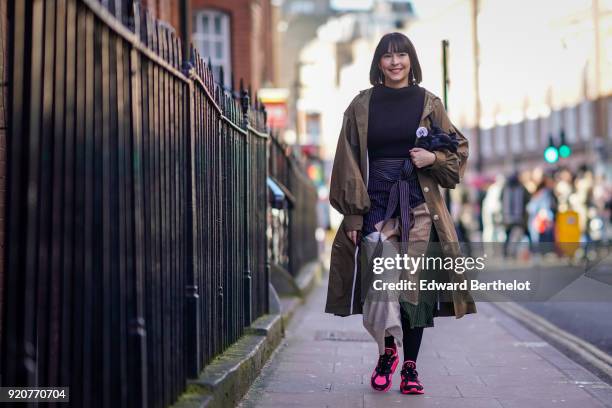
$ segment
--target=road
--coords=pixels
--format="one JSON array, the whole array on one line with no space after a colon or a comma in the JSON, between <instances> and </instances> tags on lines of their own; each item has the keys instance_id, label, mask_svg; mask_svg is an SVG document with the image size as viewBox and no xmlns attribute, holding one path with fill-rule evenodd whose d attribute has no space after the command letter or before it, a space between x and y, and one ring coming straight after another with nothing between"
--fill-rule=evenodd
<instances>
[{"instance_id":1,"label":"road","mask_svg":"<svg viewBox=\"0 0 612 408\"><path fill-rule=\"evenodd\" d=\"M585 340L612 355L612 286L584 276L574 282L550 301L542 302L522 302L519 304L561 328Z\"/></svg>"}]
</instances>

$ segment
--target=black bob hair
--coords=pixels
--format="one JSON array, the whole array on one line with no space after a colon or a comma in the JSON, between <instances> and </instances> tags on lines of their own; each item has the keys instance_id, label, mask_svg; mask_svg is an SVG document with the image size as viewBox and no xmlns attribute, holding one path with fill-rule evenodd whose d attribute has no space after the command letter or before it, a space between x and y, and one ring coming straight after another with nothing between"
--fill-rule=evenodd
<instances>
[{"instance_id":1,"label":"black bob hair","mask_svg":"<svg viewBox=\"0 0 612 408\"><path fill-rule=\"evenodd\" d=\"M378 66L381 58L386 52L404 52L408 53L411 67L408 78L411 85L420 83L422 80L422 70L413 43L404 34L397 32L393 32L384 35L379 42L375 50L370 71L370 84L375 85L384 84L384 75Z\"/></svg>"}]
</instances>

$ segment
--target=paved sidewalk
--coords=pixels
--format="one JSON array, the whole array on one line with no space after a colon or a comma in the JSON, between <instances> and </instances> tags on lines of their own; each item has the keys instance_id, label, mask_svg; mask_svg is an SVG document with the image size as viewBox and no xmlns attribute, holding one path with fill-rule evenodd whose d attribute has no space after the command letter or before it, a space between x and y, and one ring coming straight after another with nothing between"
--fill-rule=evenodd
<instances>
[{"instance_id":1,"label":"paved sidewalk","mask_svg":"<svg viewBox=\"0 0 612 408\"><path fill-rule=\"evenodd\" d=\"M369 378L377 359L377 346L366 334L361 324L361 315L342 318L323 313L327 285L322 285L314 290L306 302L295 314L287 330L287 336L239 406L245 408L258 407L378 407L383 408L400 406L469 408L612 407L612 388L511 319L493 305L481 302L477 303L478 313L458 319L451 317L435 317L435 328L426 328L417 363L420 378L427 392L423 395L403 395L399 393L399 367L395 374L392 390L384 394L370 389Z\"/></svg>"}]
</instances>

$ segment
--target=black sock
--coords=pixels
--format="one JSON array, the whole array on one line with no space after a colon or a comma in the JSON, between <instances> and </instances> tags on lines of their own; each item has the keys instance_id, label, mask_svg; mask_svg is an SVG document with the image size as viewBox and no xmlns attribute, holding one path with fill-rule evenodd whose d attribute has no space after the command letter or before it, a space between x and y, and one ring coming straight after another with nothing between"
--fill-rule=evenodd
<instances>
[{"instance_id":1,"label":"black sock","mask_svg":"<svg viewBox=\"0 0 612 408\"><path fill-rule=\"evenodd\" d=\"M385 339L385 348L393 348L395 344L394 337L392 336L386 336Z\"/></svg>"},{"instance_id":2,"label":"black sock","mask_svg":"<svg viewBox=\"0 0 612 408\"><path fill-rule=\"evenodd\" d=\"M424 327L420 327L410 328L410 324L408 318L402 315L403 344L404 356L404 361L411 360L416 362L422 339Z\"/></svg>"}]
</instances>

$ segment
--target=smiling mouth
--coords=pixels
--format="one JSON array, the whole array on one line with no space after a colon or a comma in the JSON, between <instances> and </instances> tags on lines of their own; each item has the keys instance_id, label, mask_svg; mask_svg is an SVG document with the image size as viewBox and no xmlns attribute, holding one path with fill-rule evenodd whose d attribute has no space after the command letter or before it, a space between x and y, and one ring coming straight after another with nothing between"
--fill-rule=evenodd
<instances>
[{"instance_id":1,"label":"smiling mouth","mask_svg":"<svg viewBox=\"0 0 612 408\"><path fill-rule=\"evenodd\" d=\"M397 68L395 69L390 69L391 72L396 73L400 72L402 69L403 68Z\"/></svg>"}]
</instances>

